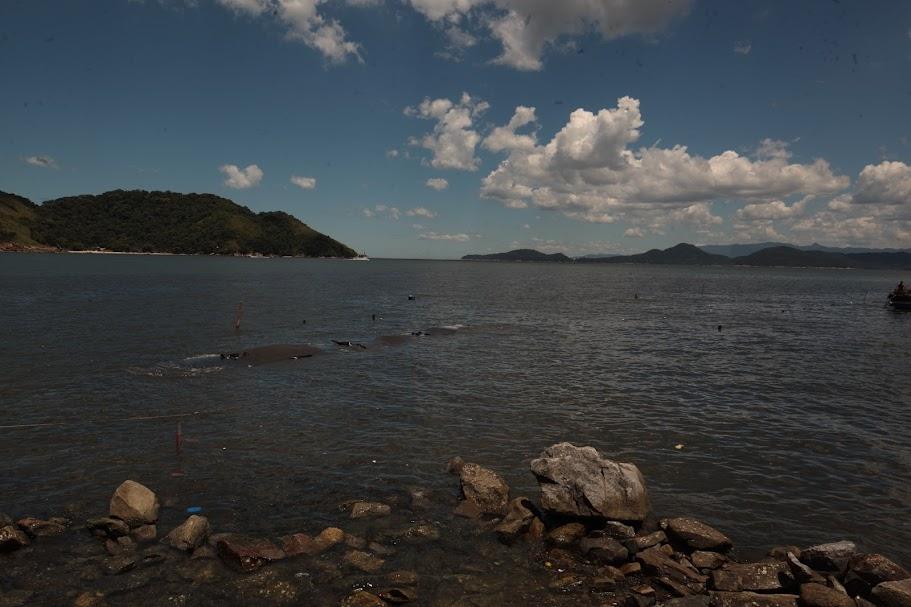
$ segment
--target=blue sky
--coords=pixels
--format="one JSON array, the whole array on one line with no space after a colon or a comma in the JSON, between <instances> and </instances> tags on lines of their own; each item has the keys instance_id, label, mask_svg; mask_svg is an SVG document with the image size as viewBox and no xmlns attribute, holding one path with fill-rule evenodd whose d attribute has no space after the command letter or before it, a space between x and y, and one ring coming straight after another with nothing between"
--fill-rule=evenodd
<instances>
[{"instance_id":1,"label":"blue sky","mask_svg":"<svg viewBox=\"0 0 911 607\"><path fill-rule=\"evenodd\" d=\"M680 242L715 243L780 239L799 242L911 247L911 3L874 1L750 2L567 0L102 0L63 3L56 0L7 0L0 5L0 188L40 201L66 195L135 188L218 193L256 210L280 209L372 256L447 258L525 246L568 253L633 252Z\"/></svg>"}]
</instances>

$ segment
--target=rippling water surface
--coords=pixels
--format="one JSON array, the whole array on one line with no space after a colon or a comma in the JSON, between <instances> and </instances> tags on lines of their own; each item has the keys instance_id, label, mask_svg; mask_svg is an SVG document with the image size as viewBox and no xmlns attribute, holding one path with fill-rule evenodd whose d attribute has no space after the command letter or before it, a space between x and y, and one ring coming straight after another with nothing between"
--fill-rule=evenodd
<instances>
[{"instance_id":1,"label":"rippling water surface","mask_svg":"<svg viewBox=\"0 0 911 607\"><path fill-rule=\"evenodd\" d=\"M849 537L908 564L911 560L911 349L911 316L883 309L884 295L901 277L892 273L825 270L526 264L375 260L368 263L314 260L76 255L2 255L0 261L0 511L53 515L66 505L72 512L99 513L119 481L132 477L154 488L175 508L200 504L220 528L280 534L335 521L340 502L417 486L450 495L455 483L442 471L448 458L457 454L499 470L518 492L537 495L527 462L556 440L589 444L643 469L657 513L695 515L725 530L747 554L783 542L803 544ZM314 345L327 352L307 359L257 366L220 359L217 354L277 343ZM443 326L459 329L389 344L374 343L375 338ZM331 340L363 342L368 350L338 349ZM175 453L176 420L181 420L185 448ZM233 331L237 303L245 304L241 330Z\"/></svg>"}]
</instances>

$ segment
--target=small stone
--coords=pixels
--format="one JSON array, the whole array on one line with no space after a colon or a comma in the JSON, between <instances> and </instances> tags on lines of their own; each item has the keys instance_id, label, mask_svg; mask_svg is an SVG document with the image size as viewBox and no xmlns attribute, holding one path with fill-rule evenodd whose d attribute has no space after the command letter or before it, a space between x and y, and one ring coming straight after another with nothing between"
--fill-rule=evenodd
<instances>
[{"instance_id":1,"label":"small stone","mask_svg":"<svg viewBox=\"0 0 911 607\"><path fill-rule=\"evenodd\" d=\"M644 536L639 536L629 540L635 548L636 552L661 544L667 542L667 537L665 533L660 530Z\"/></svg>"},{"instance_id":2,"label":"small stone","mask_svg":"<svg viewBox=\"0 0 911 607\"><path fill-rule=\"evenodd\" d=\"M601 529L597 530L597 532L604 536L613 538L621 541L636 538L636 531L633 527L617 521L607 521Z\"/></svg>"},{"instance_id":3,"label":"small stone","mask_svg":"<svg viewBox=\"0 0 911 607\"><path fill-rule=\"evenodd\" d=\"M73 607L102 607L105 605L104 594L96 591L94 592L86 591L78 595L73 602Z\"/></svg>"},{"instance_id":4,"label":"small stone","mask_svg":"<svg viewBox=\"0 0 911 607\"><path fill-rule=\"evenodd\" d=\"M18 521L17 525L31 537L49 537L63 534L66 530L65 526L58 523L43 520L32 517L26 517Z\"/></svg>"},{"instance_id":5,"label":"small stone","mask_svg":"<svg viewBox=\"0 0 911 607\"><path fill-rule=\"evenodd\" d=\"M226 564L240 571L248 572L256 570L269 562L280 560L286 557L284 552L267 540L232 534L221 536L217 543L217 553Z\"/></svg>"},{"instance_id":6,"label":"small stone","mask_svg":"<svg viewBox=\"0 0 911 607\"><path fill-rule=\"evenodd\" d=\"M543 539L546 533L546 528L542 520L536 517L531 522L526 533L526 537L531 540L539 541Z\"/></svg>"},{"instance_id":7,"label":"small stone","mask_svg":"<svg viewBox=\"0 0 911 607\"><path fill-rule=\"evenodd\" d=\"M386 607L387 604L381 599L375 595L363 590L358 590L349 595L341 602L340 607Z\"/></svg>"},{"instance_id":8,"label":"small stone","mask_svg":"<svg viewBox=\"0 0 911 607\"><path fill-rule=\"evenodd\" d=\"M399 570L389 574L386 579L391 585L402 586L412 586L417 584L419 579L418 574L413 571L407 570Z\"/></svg>"},{"instance_id":9,"label":"small stone","mask_svg":"<svg viewBox=\"0 0 911 607\"><path fill-rule=\"evenodd\" d=\"M619 571L625 576L629 576L641 574L642 570L642 565L638 562L630 562L624 564L619 567Z\"/></svg>"},{"instance_id":10,"label":"small stone","mask_svg":"<svg viewBox=\"0 0 911 607\"><path fill-rule=\"evenodd\" d=\"M167 544L179 550L186 551L191 551L204 544L209 533L209 523L206 517L196 515L192 515L183 523L174 529L162 540Z\"/></svg>"},{"instance_id":11,"label":"small stone","mask_svg":"<svg viewBox=\"0 0 911 607\"><path fill-rule=\"evenodd\" d=\"M856 607L855 601L847 595L823 585L814 583L809 583L800 585L800 596L803 607Z\"/></svg>"},{"instance_id":12,"label":"small stone","mask_svg":"<svg viewBox=\"0 0 911 607\"><path fill-rule=\"evenodd\" d=\"M289 557L293 557L301 555L315 555L318 551L315 540L308 535L303 533L299 533L291 535L280 537L281 546L283 551Z\"/></svg>"},{"instance_id":13,"label":"small stone","mask_svg":"<svg viewBox=\"0 0 911 607\"><path fill-rule=\"evenodd\" d=\"M878 602L886 607L911 607L911 578L903 580L882 582L873 588L872 595Z\"/></svg>"},{"instance_id":14,"label":"small stone","mask_svg":"<svg viewBox=\"0 0 911 607\"><path fill-rule=\"evenodd\" d=\"M843 540L838 542L817 545L803 550L800 554L800 561L812 568L819 571L833 571L840 572L845 570L849 561L857 552L856 545L852 542Z\"/></svg>"},{"instance_id":15,"label":"small stone","mask_svg":"<svg viewBox=\"0 0 911 607\"><path fill-rule=\"evenodd\" d=\"M595 538L587 537L579 541L579 547L583 554L601 563L610 564L620 564L626 562L629 557L629 551L615 539L606 537Z\"/></svg>"},{"instance_id":16,"label":"small stone","mask_svg":"<svg viewBox=\"0 0 911 607\"><path fill-rule=\"evenodd\" d=\"M482 513L492 515L501 515L505 514L509 500L509 487L499 475L491 470L472 463L465 463L459 473L462 495L465 500L474 503Z\"/></svg>"},{"instance_id":17,"label":"small stone","mask_svg":"<svg viewBox=\"0 0 911 607\"><path fill-rule=\"evenodd\" d=\"M419 523L408 528L402 535L402 539L411 543L418 543L426 541L437 541L440 537L439 531L434 525L427 523Z\"/></svg>"},{"instance_id":18,"label":"small stone","mask_svg":"<svg viewBox=\"0 0 911 607\"><path fill-rule=\"evenodd\" d=\"M338 528L334 527L329 527L320 532L314 540L315 545L318 550L317 554L325 551L342 542L345 537L345 532Z\"/></svg>"},{"instance_id":19,"label":"small stone","mask_svg":"<svg viewBox=\"0 0 911 607\"><path fill-rule=\"evenodd\" d=\"M87 521L86 528L98 536L114 538L130 534L130 529L129 525L120 519L109 517L97 517Z\"/></svg>"},{"instance_id":20,"label":"small stone","mask_svg":"<svg viewBox=\"0 0 911 607\"><path fill-rule=\"evenodd\" d=\"M762 594L750 592L710 592L710 607L797 607L797 596L788 594Z\"/></svg>"},{"instance_id":21,"label":"small stone","mask_svg":"<svg viewBox=\"0 0 911 607\"><path fill-rule=\"evenodd\" d=\"M547 536L548 541L556 546L563 547L567 547L572 545L586 535L586 526L579 523L570 523L556 528L550 531Z\"/></svg>"},{"instance_id":22,"label":"small stone","mask_svg":"<svg viewBox=\"0 0 911 607\"><path fill-rule=\"evenodd\" d=\"M527 498L520 497L514 499L509 503L506 514L502 521L496 526L494 530L502 541L509 543L525 531L536 518L534 512L530 509L531 503Z\"/></svg>"},{"instance_id":23,"label":"small stone","mask_svg":"<svg viewBox=\"0 0 911 607\"><path fill-rule=\"evenodd\" d=\"M20 529L13 525L8 525L0 529L0 552L5 551L12 551L29 545L30 541L25 533Z\"/></svg>"},{"instance_id":24,"label":"small stone","mask_svg":"<svg viewBox=\"0 0 911 607\"><path fill-rule=\"evenodd\" d=\"M344 558L344 562L366 573L375 573L381 569L385 561L362 551L352 550L345 554Z\"/></svg>"},{"instance_id":25,"label":"small stone","mask_svg":"<svg viewBox=\"0 0 911 607\"><path fill-rule=\"evenodd\" d=\"M132 537L139 543L145 543L154 541L157 537L157 529L156 525L142 525L132 530L131 533Z\"/></svg>"},{"instance_id":26,"label":"small stone","mask_svg":"<svg viewBox=\"0 0 911 607\"><path fill-rule=\"evenodd\" d=\"M694 519L681 517L662 520L662 526L671 538L684 544L691 550L705 550L726 551L732 547L732 542L728 537L712 527Z\"/></svg>"},{"instance_id":27,"label":"small stone","mask_svg":"<svg viewBox=\"0 0 911 607\"><path fill-rule=\"evenodd\" d=\"M636 594L646 596L655 596L655 591L653 587L646 584L631 587L631 591Z\"/></svg>"},{"instance_id":28,"label":"small stone","mask_svg":"<svg viewBox=\"0 0 911 607\"><path fill-rule=\"evenodd\" d=\"M355 519L370 517L384 517L390 515L392 508L387 504L376 502L355 502L352 507L350 518Z\"/></svg>"},{"instance_id":29,"label":"small stone","mask_svg":"<svg viewBox=\"0 0 911 607\"><path fill-rule=\"evenodd\" d=\"M695 551L689 556L692 562L698 569L716 569L720 567L727 561L727 557L719 553L708 551Z\"/></svg>"},{"instance_id":30,"label":"small stone","mask_svg":"<svg viewBox=\"0 0 911 607\"><path fill-rule=\"evenodd\" d=\"M160 505L159 500L155 493L143 485L131 480L126 480L118 487L111 499L110 506L110 515L122 520L132 527L144 524L151 524L157 522Z\"/></svg>"},{"instance_id":31,"label":"small stone","mask_svg":"<svg viewBox=\"0 0 911 607\"><path fill-rule=\"evenodd\" d=\"M116 556L115 556L106 563L105 570L108 575L120 575L133 569L137 566L138 559L134 554L121 554Z\"/></svg>"},{"instance_id":32,"label":"small stone","mask_svg":"<svg viewBox=\"0 0 911 607\"><path fill-rule=\"evenodd\" d=\"M395 604L404 604L416 600L417 595L414 589L404 588L389 588L387 589L381 590L377 593L380 598L388 603Z\"/></svg>"}]
</instances>

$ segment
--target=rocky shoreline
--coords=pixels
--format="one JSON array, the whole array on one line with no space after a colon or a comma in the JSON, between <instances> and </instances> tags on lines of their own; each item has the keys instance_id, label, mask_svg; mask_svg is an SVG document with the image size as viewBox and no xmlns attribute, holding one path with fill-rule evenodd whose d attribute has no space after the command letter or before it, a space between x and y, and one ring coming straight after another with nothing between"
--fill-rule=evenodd
<instances>
[{"instance_id":1,"label":"rocky shoreline","mask_svg":"<svg viewBox=\"0 0 911 607\"><path fill-rule=\"evenodd\" d=\"M0 516L0 607L28 605L71 605L78 607L129 605L340 605L344 607L380 607L403 603L439 607L512 605L576 605L636 607L911 607L911 573L881 554L861 552L853 542L842 539L813 547L779 546L756 562L738 562L729 537L705 523L688 517L657 518L652 511L644 478L634 464L612 461L593 448L561 443L548 448L530 464L541 490L538 500L512 495L508 485L496 471L455 457L448 464L449 472L458 477L458 494L443 497L412 487L404 499L354 500L341 505L347 523L312 533L297 532L274 538L218 532L216 523L192 509L184 521L160 536L162 501L150 488L127 479L113 493L107 514L78 524L64 517Z\"/></svg>"}]
</instances>

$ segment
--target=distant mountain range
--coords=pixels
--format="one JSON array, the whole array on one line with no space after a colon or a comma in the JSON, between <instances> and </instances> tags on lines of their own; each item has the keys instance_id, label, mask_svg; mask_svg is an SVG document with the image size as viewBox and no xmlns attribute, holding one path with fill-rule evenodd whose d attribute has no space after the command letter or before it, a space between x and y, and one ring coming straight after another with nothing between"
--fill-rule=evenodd
<instances>
[{"instance_id":1,"label":"distant mountain range","mask_svg":"<svg viewBox=\"0 0 911 607\"><path fill-rule=\"evenodd\" d=\"M518 249L503 253L464 255L461 260L480 261L511 261L534 262L570 262L574 260L562 253L547 254L531 249Z\"/></svg>"},{"instance_id":2,"label":"distant mountain range","mask_svg":"<svg viewBox=\"0 0 911 607\"><path fill-rule=\"evenodd\" d=\"M560 253L549 255L530 249L525 249L490 255L468 255L462 259L481 259L507 261L556 261L595 264L619 264L624 263L670 265L698 265L709 266L730 265L772 267L818 267L872 269L911 269L911 252L901 251L886 251L851 253L832 252L825 250L806 250L788 246L774 246L757 250L751 253L732 258L723 255L710 253L692 244L682 243L664 250L654 249L641 254L604 257L586 256L572 259Z\"/></svg>"},{"instance_id":3,"label":"distant mountain range","mask_svg":"<svg viewBox=\"0 0 911 607\"><path fill-rule=\"evenodd\" d=\"M99 195L85 195L56 199L37 205L23 197L0 192L0 250L108 250L112 251L234 255L241 254L350 258L357 255L353 249L311 228L285 212L255 212L228 199L210 194L184 194L162 191L116 190Z\"/></svg>"},{"instance_id":4,"label":"distant mountain range","mask_svg":"<svg viewBox=\"0 0 911 607\"><path fill-rule=\"evenodd\" d=\"M807 251L817 251L848 254L859 253L880 253L911 252L911 249L848 247L831 247L815 243L808 245L798 245L776 242L761 242L763 243L745 244L715 245L702 245L698 247L709 253L727 256L732 258L746 256L761 250L778 247L787 247Z\"/></svg>"}]
</instances>

